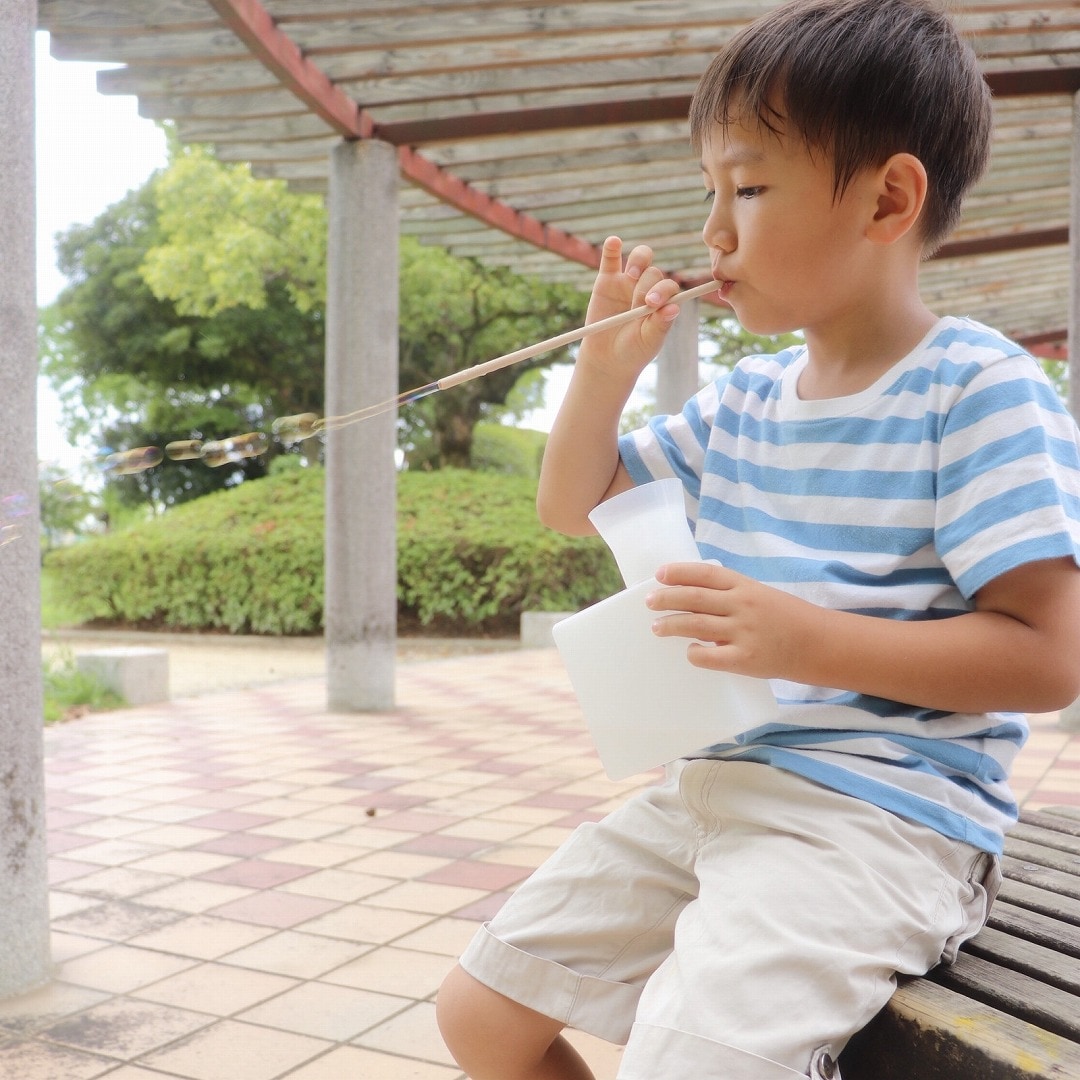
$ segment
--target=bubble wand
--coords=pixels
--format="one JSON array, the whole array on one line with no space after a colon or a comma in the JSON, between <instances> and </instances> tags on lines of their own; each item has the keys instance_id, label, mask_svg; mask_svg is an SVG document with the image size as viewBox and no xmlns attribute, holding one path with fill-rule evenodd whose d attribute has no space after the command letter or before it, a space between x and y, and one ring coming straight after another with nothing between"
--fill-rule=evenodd
<instances>
[{"instance_id":1,"label":"bubble wand","mask_svg":"<svg viewBox=\"0 0 1080 1080\"><path fill-rule=\"evenodd\" d=\"M609 330L644 317L658 309L645 305L640 306L550 338L481 363L405 392L387 400L344 415L317 420L312 426L313 432L330 431L374 417L420 400L439 391L451 388L536 356L562 347L599 332ZM679 303L700 297L721 287L717 281L710 281L674 295L667 303Z\"/></svg>"}]
</instances>

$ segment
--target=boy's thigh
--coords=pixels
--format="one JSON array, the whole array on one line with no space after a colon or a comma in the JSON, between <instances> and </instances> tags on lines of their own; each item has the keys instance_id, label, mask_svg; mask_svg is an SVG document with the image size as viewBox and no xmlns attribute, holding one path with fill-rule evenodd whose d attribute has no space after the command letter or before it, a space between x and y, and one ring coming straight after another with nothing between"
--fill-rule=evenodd
<instances>
[{"instance_id":1,"label":"boy's thigh","mask_svg":"<svg viewBox=\"0 0 1080 1080\"><path fill-rule=\"evenodd\" d=\"M508 997L568 1025L620 1044L626 1042L644 984L671 951L677 915L696 894L693 837L675 778L640 793L600 822L583 824L513 894L492 921L479 931L460 960L463 968L480 981Z\"/></svg>"},{"instance_id":2,"label":"boy's thigh","mask_svg":"<svg viewBox=\"0 0 1080 1080\"><path fill-rule=\"evenodd\" d=\"M701 845L697 865L700 895L679 913L672 952L646 986L619 1077L629 1080L663 1075L674 1080L779 1080L786 1077L827 1075L850 1035L867 1023L892 995L896 972L921 973L933 966L954 938L975 932L985 916L986 897L976 883L990 859L971 848L859 801L775 770L740 775L738 784L717 786L708 798L717 826Z\"/></svg>"}]
</instances>

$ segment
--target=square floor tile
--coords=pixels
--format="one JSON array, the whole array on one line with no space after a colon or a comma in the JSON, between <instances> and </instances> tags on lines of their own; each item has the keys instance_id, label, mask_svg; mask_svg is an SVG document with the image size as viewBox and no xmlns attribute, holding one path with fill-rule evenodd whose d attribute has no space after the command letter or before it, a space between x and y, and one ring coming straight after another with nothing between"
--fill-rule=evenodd
<instances>
[{"instance_id":1,"label":"square floor tile","mask_svg":"<svg viewBox=\"0 0 1080 1080\"><path fill-rule=\"evenodd\" d=\"M377 1080L464 1080L464 1075L456 1068L386 1054L351 1046L338 1048L289 1075L288 1080Z\"/></svg>"},{"instance_id":2,"label":"square floor tile","mask_svg":"<svg viewBox=\"0 0 1080 1080\"><path fill-rule=\"evenodd\" d=\"M327 982L421 1000L434 994L453 965L453 960L445 956L400 948L385 946L328 973L322 978Z\"/></svg>"},{"instance_id":3,"label":"square floor tile","mask_svg":"<svg viewBox=\"0 0 1080 1080\"><path fill-rule=\"evenodd\" d=\"M387 888L388 883L385 878L338 869L324 869L280 886L279 891L343 902L352 902Z\"/></svg>"},{"instance_id":4,"label":"square floor tile","mask_svg":"<svg viewBox=\"0 0 1080 1080\"><path fill-rule=\"evenodd\" d=\"M0 1001L0 1032L24 1034L40 1030L67 1016L107 1000L108 995L102 992L56 981L52 981L44 986L24 994Z\"/></svg>"},{"instance_id":5,"label":"square floor tile","mask_svg":"<svg viewBox=\"0 0 1080 1080\"><path fill-rule=\"evenodd\" d=\"M302 1035L229 1020L225 1020L175 1045L149 1055L141 1064L175 1073L192 1080L274 1080L310 1060L331 1047L332 1043Z\"/></svg>"},{"instance_id":6,"label":"square floor tile","mask_svg":"<svg viewBox=\"0 0 1080 1080\"><path fill-rule=\"evenodd\" d=\"M312 867L285 863L270 862L263 859L252 858L244 860L234 861L230 865L198 875L203 880L258 889L270 888L306 875L312 872Z\"/></svg>"},{"instance_id":7,"label":"square floor tile","mask_svg":"<svg viewBox=\"0 0 1080 1080\"><path fill-rule=\"evenodd\" d=\"M477 921L452 917L445 917L434 921L411 933L397 939L395 944L402 948L457 958L462 953L477 931Z\"/></svg>"},{"instance_id":8,"label":"square floor tile","mask_svg":"<svg viewBox=\"0 0 1080 1080\"><path fill-rule=\"evenodd\" d=\"M139 902L147 905L171 909L190 914L197 914L252 894L255 890L238 886L195 880L182 880L173 885L148 893L140 895Z\"/></svg>"},{"instance_id":9,"label":"square floor tile","mask_svg":"<svg viewBox=\"0 0 1080 1080\"><path fill-rule=\"evenodd\" d=\"M379 909L360 904L350 904L301 925L303 932L354 941L381 944L387 943L431 921L431 915L401 911L388 908Z\"/></svg>"},{"instance_id":10,"label":"square floor tile","mask_svg":"<svg viewBox=\"0 0 1080 1080\"><path fill-rule=\"evenodd\" d=\"M94 1080L107 1074L113 1076L112 1070L118 1062L114 1059L86 1054L63 1047L41 1042L14 1042L0 1046L0 1076L12 1080Z\"/></svg>"},{"instance_id":11,"label":"square floor tile","mask_svg":"<svg viewBox=\"0 0 1080 1080\"><path fill-rule=\"evenodd\" d=\"M49 1027L44 1033L53 1041L87 1051L129 1060L166 1045L207 1025L211 1020L210 1016L154 1003L118 998L93 1007Z\"/></svg>"},{"instance_id":12,"label":"square floor tile","mask_svg":"<svg viewBox=\"0 0 1080 1080\"><path fill-rule=\"evenodd\" d=\"M408 1006L408 1000L387 994L320 982L309 982L261 1004L240 1015L237 1019L338 1042L348 1040L381 1023Z\"/></svg>"},{"instance_id":13,"label":"square floor tile","mask_svg":"<svg viewBox=\"0 0 1080 1080\"><path fill-rule=\"evenodd\" d=\"M191 966L194 962L189 959L125 945L111 945L85 956L67 961L58 968L57 977L65 982L94 989L122 994L157 981Z\"/></svg>"},{"instance_id":14,"label":"square floor tile","mask_svg":"<svg viewBox=\"0 0 1080 1080\"><path fill-rule=\"evenodd\" d=\"M199 1011L225 1018L295 987L298 981L284 976L232 966L228 964L210 962L202 964L140 989L131 995L139 998L177 1007L189 1007L197 1004Z\"/></svg>"},{"instance_id":15,"label":"square floor tile","mask_svg":"<svg viewBox=\"0 0 1080 1080\"><path fill-rule=\"evenodd\" d=\"M372 945L287 930L226 955L223 962L246 968L305 979L315 978L369 951Z\"/></svg>"},{"instance_id":16,"label":"square floor tile","mask_svg":"<svg viewBox=\"0 0 1080 1080\"><path fill-rule=\"evenodd\" d=\"M128 898L158 888L164 887L176 881L176 877L134 869L130 867L112 867L79 878L67 884L67 890L104 899L115 899Z\"/></svg>"},{"instance_id":17,"label":"square floor tile","mask_svg":"<svg viewBox=\"0 0 1080 1080\"><path fill-rule=\"evenodd\" d=\"M456 1065L440 1035L435 1016L435 1005L422 1001L354 1040L355 1044L371 1049L451 1066Z\"/></svg>"},{"instance_id":18,"label":"square floor tile","mask_svg":"<svg viewBox=\"0 0 1080 1080\"><path fill-rule=\"evenodd\" d=\"M224 954L268 936L272 931L267 928L231 920L216 918L206 915L195 915L183 919L161 929L132 939L130 943L140 947L154 949L203 960L216 959Z\"/></svg>"},{"instance_id":19,"label":"square floor tile","mask_svg":"<svg viewBox=\"0 0 1080 1080\"><path fill-rule=\"evenodd\" d=\"M115 900L100 904L53 922L54 929L115 941L124 941L138 935L160 929L183 917L176 912L123 900Z\"/></svg>"},{"instance_id":20,"label":"square floor tile","mask_svg":"<svg viewBox=\"0 0 1080 1080\"><path fill-rule=\"evenodd\" d=\"M341 906L340 902L313 897L287 893L279 890L270 889L257 892L247 897L230 902L212 911L213 915L279 929L290 928Z\"/></svg>"}]
</instances>

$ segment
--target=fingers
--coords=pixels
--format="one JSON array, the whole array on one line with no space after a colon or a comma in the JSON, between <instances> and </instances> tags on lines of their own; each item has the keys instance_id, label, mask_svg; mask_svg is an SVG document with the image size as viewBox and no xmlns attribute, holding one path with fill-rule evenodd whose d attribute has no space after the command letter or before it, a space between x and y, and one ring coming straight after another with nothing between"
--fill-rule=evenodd
<instances>
[{"instance_id":1,"label":"fingers","mask_svg":"<svg viewBox=\"0 0 1080 1080\"><path fill-rule=\"evenodd\" d=\"M662 271L652 263L653 251L648 245L636 245L622 262L622 240L616 236L610 236L603 242L599 270L601 275L615 275L624 274L633 284L633 307L645 304L660 309L666 307L670 298L679 291L678 283L666 277ZM672 305L671 310L662 313L673 318L678 310L677 305Z\"/></svg>"}]
</instances>

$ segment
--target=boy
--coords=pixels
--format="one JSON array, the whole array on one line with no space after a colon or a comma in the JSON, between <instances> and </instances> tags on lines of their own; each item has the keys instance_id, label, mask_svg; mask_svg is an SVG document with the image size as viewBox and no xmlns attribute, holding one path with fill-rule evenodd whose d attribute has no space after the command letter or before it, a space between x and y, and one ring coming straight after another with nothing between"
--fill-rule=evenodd
<instances>
[{"instance_id":1,"label":"boy","mask_svg":"<svg viewBox=\"0 0 1080 1080\"><path fill-rule=\"evenodd\" d=\"M451 1051L474 1080L582 1080L592 1074L559 1033L567 1024L627 1045L618 1076L624 1080L834 1080L842 1047L890 998L897 973L923 974L981 927L997 883L996 857L1017 808L1006 784L1010 762L1027 734L1023 713L1061 708L1080 693L1080 653L1072 633L1080 617L1080 456L1075 428L1030 356L974 321L931 314L918 295L918 264L948 233L987 159L991 108L974 56L943 15L922 0L804 0L772 11L735 38L703 76L689 116L710 205L703 233L722 298L747 329L762 335L802 329L806 344L774 356L751 356L673 415L619 440L616 429L624 402L679 310L647 247L633 248L623 266L620 240L607 240L588 315L594 320L644 301L655 309L646 319L585 341L545 455L537 506L546 524L569 533L589 532L588 511L631 485L673 475L682 479L703 563L663 566L648 604L660 613L653 632L687 638L690 664L770 679L780 705L775 721L667 767L667 777L595 826L582 826L478 934L439 994L440 1023Z\"/></svg>"}]
</instances>

